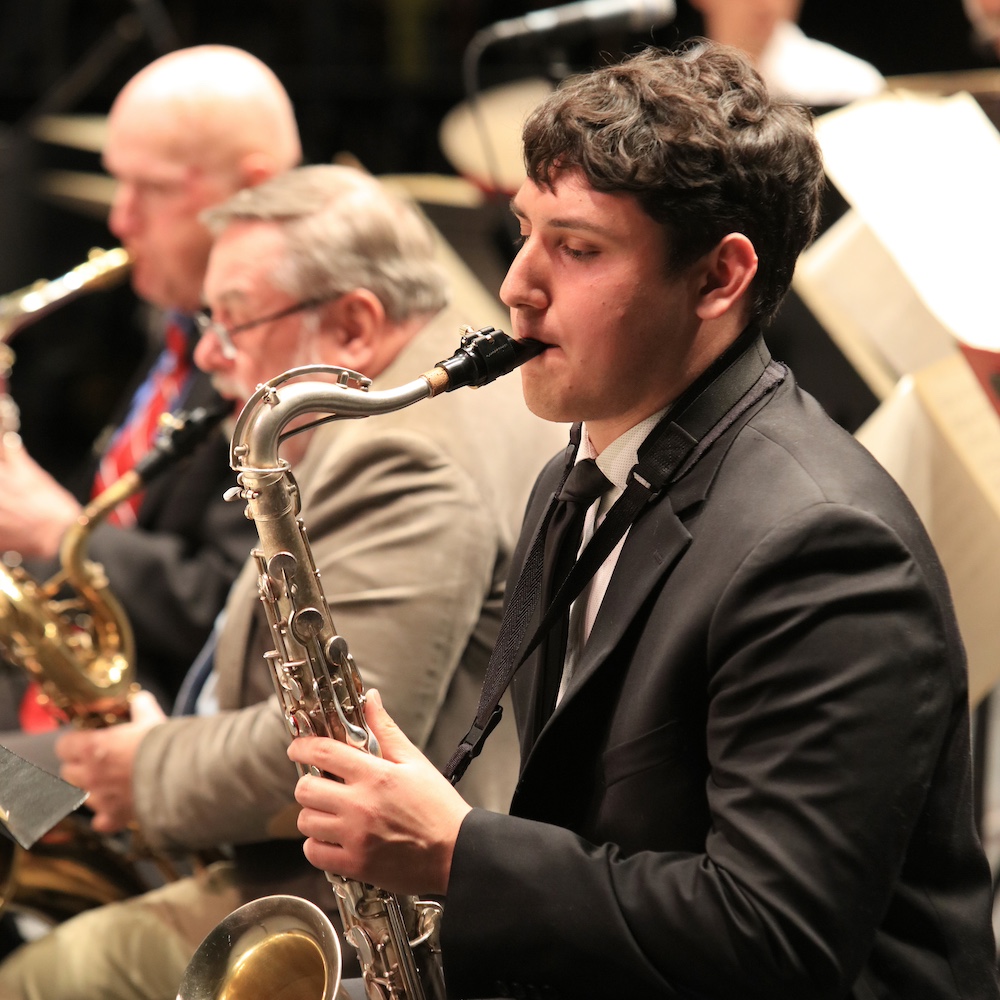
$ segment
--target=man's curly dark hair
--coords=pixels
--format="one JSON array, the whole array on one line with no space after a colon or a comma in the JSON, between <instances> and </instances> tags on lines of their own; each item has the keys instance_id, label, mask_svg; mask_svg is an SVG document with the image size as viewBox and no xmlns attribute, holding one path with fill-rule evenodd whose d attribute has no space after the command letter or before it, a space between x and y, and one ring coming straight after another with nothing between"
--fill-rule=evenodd
<instances>
[{"instance_id":1,"label":"man's curly dark hair","mask_svg":"<svg viewBox=\"0 0 1000 1000\"><path fill-rule=\"evenodd\" d=\"M650 48L618 64L570 79L533 111L522 130L527 174L537 184L551 187L561 170L579 169L595 191L633 194L646 213L667 230L670 268L681 270L701 257L730 232L744 233L755 246L760 264L750 291L749 320L762 324L771 319L789 286L797 257L815 234L824 175L810 112L799 105L773 99L745 56L736 49L702 41L684 51L670 54Z\"/></svg>"}]
</instances>

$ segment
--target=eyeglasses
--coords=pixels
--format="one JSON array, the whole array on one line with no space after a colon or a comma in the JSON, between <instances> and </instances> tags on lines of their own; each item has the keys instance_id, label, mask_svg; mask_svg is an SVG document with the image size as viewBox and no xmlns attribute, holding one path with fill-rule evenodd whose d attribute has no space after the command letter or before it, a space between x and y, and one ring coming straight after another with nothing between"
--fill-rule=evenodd
<instances>
[{"instance_id":1,"label":"eyeglasses","mask_svg":"<svg viewBox=\"0 0 1000 1000\"><path fill-rule=\"evenodd\" d=\"M269 315L239 324L231 328L227 328L220 322L213 319L210 310L198 311L193 317L200 337L210 331L218 338L223 355L230 360L236 357L237 352L232 337L253 328L280 320L294 314L317 307L340 296L330 296L304 300Z\"/></svg>"}]
</instances>

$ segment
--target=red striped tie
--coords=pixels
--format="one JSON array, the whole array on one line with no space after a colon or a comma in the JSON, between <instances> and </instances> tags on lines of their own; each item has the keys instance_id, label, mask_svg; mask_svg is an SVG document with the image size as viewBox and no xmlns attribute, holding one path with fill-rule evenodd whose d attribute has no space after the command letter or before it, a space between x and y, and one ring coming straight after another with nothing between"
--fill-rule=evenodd
<instances>
[{"instance_id":1,"label":"red striped tie","mask_svg":"<svg viewBox=\"0 0 1000 1000\"><path fill-rule=\"evenodd\" d=\"M108 449L102 459L93 483L92 496L96 496L130 470L151 449L162 415L174 410L192 371L188 335L174 318L168 323L165 333L165 346L152 370L134 396L128 416L114 436ZM129 528L135 524L142 497L141 490L113 510L108 518L109 523Z\"/></svg>"}]
</instances>

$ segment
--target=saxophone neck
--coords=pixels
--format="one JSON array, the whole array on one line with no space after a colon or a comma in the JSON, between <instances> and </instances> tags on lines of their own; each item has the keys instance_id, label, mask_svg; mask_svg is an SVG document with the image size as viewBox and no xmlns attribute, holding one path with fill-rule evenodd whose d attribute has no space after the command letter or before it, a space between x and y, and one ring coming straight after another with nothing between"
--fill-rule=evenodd
<instances>
[{"instance_id":1,"label":"saxophone neck","mask_svg":"<svg viewBox=\"0 0 1000 1000\"><path fill-rule=\"evenodd\" d=\"M77 582L85 576L84 563L88 541L96 526L105 520L113 509L132 496L142 488L144 481L140 474L134 469L121 476L90 501L82 510L75 521L64 534L60 546L59 559L64 579Z\"/></svg>"},{"instance_id":2,"label":"saxophone neck","mask_svg":"<svg viewBox=\"0 0 1000 1000\"><path fill-rule=\"evenodd\" d=\"M371 391L372 380L358 372L334 366L316 365L292 369L259 386L244 407L238 419L231 446L231 467L241 473L271 473L280 471L278 448L283 432L292 420L307 413L327 413L326 419L355 419L399 410L423 399L466 386L481 387L510 372L546 348L538 341L516 340L490 326L477 331L464 326L460 344L454 354L411 381L393 389ZM305 380L311 376L321 376L325 381Z\"/></svg>"},{"instance_id":3,"label":"saxophone neck","mask_svg":"<svg viewBox=\"0 0 1000 1000\"><path fill-rule=\"evenodd\" d=\"M166 414L161 420L160 428L150 449L134 467L109 485L83 508L75 523L64 534L60 548L60 562L66 579L78 581L85 577L84 565L85 550L89 537L97 525L107 518L112 510L189 454L211 433L232 410L232 403L225 402L215 407L201 407L175 414Z\"/></svg>"},{"instance_id":4,"label":"saxophone neck","mask_svg":"<svg viewBox=\"0 0 1000 1000\"><path fill-rule=\"evenodd\" d=\"M106 251L96 248L91 250L87 260L60 277L48 281L41 279L23 288L0 297L0 344L5 342L21 329L81 294L112 287L124 278L131 264L131 256L123 247Z\"/></svg>"}]
</instances>

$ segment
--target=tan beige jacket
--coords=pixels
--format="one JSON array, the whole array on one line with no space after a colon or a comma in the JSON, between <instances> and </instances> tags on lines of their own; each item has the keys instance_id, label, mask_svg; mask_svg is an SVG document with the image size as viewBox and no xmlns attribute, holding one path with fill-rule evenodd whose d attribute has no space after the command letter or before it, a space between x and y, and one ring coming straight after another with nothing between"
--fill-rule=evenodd
<instances>
[{"instance_id":1,"label":"tan beige jacket","mask_svg":"<svg viewBox=\"0 0 1000 1000\"><path fill-rule=\"evenodd\" d=\"M532 417L524 405L516 372L482 389L454 391L392 414L334 422L317 430L295 472L303 500L303 516L336 627L347 639L367 687L379 687L387 709L409 736L440 766L473 720L483 673L499 623L505 579L528 492L538 470L565 442L565 430ZM192 848L296 836L293 790L297 774L285 755L288 740L262 654L272 646L257 594L255 565L249 562L231 591L216 661L220 715L172 720L147 734L136 760L134 787L139 824L154 845ZM471 803L506 811L518 764L512 724L495 733L486 752L471 767L459 788ZM458 347L461 317L447 309L434 318L376 382L376 388L392 388L410 380Z\"/></svg>"}]
</instances>

